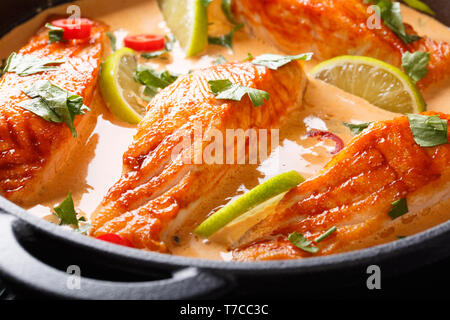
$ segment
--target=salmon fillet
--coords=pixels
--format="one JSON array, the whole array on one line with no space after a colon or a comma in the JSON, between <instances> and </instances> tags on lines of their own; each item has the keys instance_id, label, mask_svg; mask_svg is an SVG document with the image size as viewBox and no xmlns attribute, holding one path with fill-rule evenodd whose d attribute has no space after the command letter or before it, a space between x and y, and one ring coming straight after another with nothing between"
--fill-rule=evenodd
<instances>
[{"instance_id":1,"label":"salmon fillet","mask_svg":"<svg viewBox=\"0 0 450 320\"><path fill-rule=\"evenodd\" d=\"M323 60L342 55L360 55L374 57L396 66L400 68L402 54L406 52L425 51L431 54L428 66L429 73L418 82L419 88L424 88L445 78L450 74L450 45L442 41L435 41L427 37L424 37L407 45L391 30L382 23L379 29L369 28L367 22L373 14L368 12L368 5L364 4L362 0L235 0L233 4L233 10L237 18L246 24L251 33L260 38L274 44L286 53L314 52L316 58ZM406 34L416 34L412 27L405 24Z\"/></svg>"},{"instance_id":2,"label":"salmon fillet","mask_svg":"<svg viewBox=\"0 0 450 320\"><path fill-rule=\"evenodd\" d=\"M73 138L70 129L63 123L48 122L39 116L19 106L20 102L31 99L21 91L38 80L47 80L60 87L83 97L85 105L89 106L96 86L97 77L102 57L103 41L103 36L106 26L100 23L94 22L90 39L49 43L48 29L42 27L18 53L25 55L33 55L37 57L55 60L66 59L57 69L27 76L20 76L15 73L6 73L0 80L0 194L20 205L30 205L38 201L40 196L45 192L45 187L69 158L78 145L82 145L87 140L96 118L95 109L82 116L76 116L74 122L78 134L78 138Z\"/></svg>"},{"instance_id":3,"label":"salmon fillet","mask_svg":"<svg viewBox=\"0 0 450 320\"><path fill-rule=\"evenodd\" d=\"M389 121L378 122L355 138L338 154L331 160L318 176L306 181L286 194L275 210L274 214L249 230L233 253L234 259L242 261L284 259L291 259L310 256L312 255L294 246L288 239L288 235L295 231L312 240L325 232L333 226L337 226L337 231L318 244L319 252L315 255L324 255L358 249L389 241L389 235L395 238L395 228L401 224L406 224L416 216L427 213L428 209L442 202L450 200L450 144L445 144L434 147L424 148L415 143L407 117L403 116ZM393 220L388 214L392 207L392 202L406 197L409 213ZM449 123L450 115L438 114ZM438 113L428 112L428 116Z\"/></svg>"},{"instance_id":4,"label":"salmon fillet","mask_svg":"<svg viewBox=\"0 0 450 320\"><path fill-rule=\"evenodd\" d=\"M203 127L203 136L210 136L211 130L218 130L225 137L225 129L275 128L280 121L290 110L301 105L306 84L306 77L300 64L293 62L275 71L262 66L257 66L248 62L219 65L199 70L182 77L158 94L148 105L146 116L140 123L133 142L123 156L123 172L118 182L111 187L103 201L92 217L92 236L99 236L106 233L115 233L130 240L135 247L162 252L168 251L165 241L174 225L182 225L185 219L195 217L196 222L203 218L197 216L198 200L218 190L221 181L234 165L199 162L194 158L202 155L209 141L195 142L195 125ZM249 98L245 95L241 101L219 100L212 93L207 80L228 79L241 85L267 91L271 97L259 107L254 107ZM188 137L193 142L177 154L177 149L183 141L183 137ZM235 144L234 140L224 142L224 155Z\"/></svg>"}]
</instances>

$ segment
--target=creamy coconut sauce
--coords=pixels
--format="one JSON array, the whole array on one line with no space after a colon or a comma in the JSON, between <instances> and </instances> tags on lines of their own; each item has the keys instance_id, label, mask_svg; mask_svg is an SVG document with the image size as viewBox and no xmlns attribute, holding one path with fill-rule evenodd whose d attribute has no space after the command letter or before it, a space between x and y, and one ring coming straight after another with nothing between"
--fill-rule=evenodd
<instances>
[{"instance_id":1,"label":"creamy coconut sauce","mask_svg":"<svg viewBox=\"0 0 450 320\"><path fill-rule=\"evenodd\" d=\"M389 119L396 115L375 107L365 101L319 81L310 79L302 109L297 111L282 124L280 132L280 145L259 165L243 165L234 173L240 177L239 181L231 178L224 182L219 196L212 197L202 207L207 215L215 211L234 198L271 177L289 170L297 170L306 178L313 176L332 158L330 152L335 148L332 141L321 141L306 136L307 131L312 129L327 130L339 135L346 144L352 137L349 130L341 122L362 122ZM101 96L97 93L92 104L99 114L95 129L86 144L69 167L63 168L41 203L28 209L31 213L49 220L55 220L51 214L52 208L63 200L68 191L72 191L76 209L88 217L96 208L109 188L118 180L122 169L122 155L130 144L137 127L118 121L104 105ZM102 21L109 25L119 41L128 34L148 33L166 35L170 33L154 0L130 0L124 1L97 0L73 2L81 7L82 16ZM147 64L154 69L167 69L175 73L182 74L194 69L212 65L219 54L230 60L244 60L249 52L254 56L265 53L282 53L276 48L241 31L235 34L232 50L210 44L205 55L186 59L180 47L176 44L168 60L159 59L147 60ZM14 29L0 40L0 57L7 57L11 52L20 49L51 14L66 14L66 4L39 13L36 17ZM187 231L176 245L168 240L168 246L174 254L197 257L229 260L231 256L224 247L199 239ZM450 42L450 30L432 18L404 6L402 10L405 22L410 23L419 34L425 34L434 39ZM427 91L424 96L428 104L428 109L450 113L450 79L437 87ZM449 203L440 205L434 219L418 219L404 230L400 229L402 236L418 232L448 219L443 212L450 212ZM220 10L220 1L215 0L209 7L210 35L226 34L231 28ZM305 64L305 69L309 70L318 62L314 60Z\"/></svg>"}]
</instances>

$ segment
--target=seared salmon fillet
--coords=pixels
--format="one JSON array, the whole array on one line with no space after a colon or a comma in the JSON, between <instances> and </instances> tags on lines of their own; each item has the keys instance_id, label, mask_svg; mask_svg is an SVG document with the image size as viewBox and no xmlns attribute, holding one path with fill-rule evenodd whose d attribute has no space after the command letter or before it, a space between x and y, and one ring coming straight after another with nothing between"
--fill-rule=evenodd
<instances>
[{"instance_id":1,"label":"seared salmon fillet","mask_svg":"<svg viewBox=\"0 0 450 320\"><path fill-rule=\"evenodd\" d=\"M106 26L100 23L94 22L90 39L49 43L48 29L42 27L18 53L22 55L31 55L41 58L54 60L67 59L55 70L43 72L26 76L20 76L15 73L6 73L0 80L0 194L21 205L30 205L39 200L40 195L45 191L45 187L63 165L70 157L76 146L84 143L88 137L90 124L96 117L95 111L91 110L84 115L75 117L74 122L78 135L77 139L73 137L69 128L63 123L56 123L47 121L35 114L19 106L21 102L31 99L21 91L38 80L46 80L64 89L79 95L84 99L83 103L89 107L96 86L97 76L102 58L103 36Z\"/></svg>"},{"instance_id":2,"label":"seared salmon fillet","mask_svg":"<svg viewBox=\"0 0 450 320\"><path fill-rule=\"evenodd\" d=\"M323 60L342 55L360 55L373 57L399 67L401 63L402 54L406 52L425 51L431 54L428 66L429 74L418 82L419 87L424 88L445 78L450 74L450 45L445 42L433 40L427 37L423 37L419 40L406 44L391 30L382 23L378 28L369 28L368 22L373 15L373 11L368 11L368 5L361 0L235 0L233 4L233 10L237 18L246 24L251 33L260 38L274 44L286 53L314 52L316 58ZM405 24L406 34L416 34L411 26Z\"/></svg>"},{"instance_id":3,"label":"seared salmon fillet","mask_svg":"<svg viewBox=\"0 0 450 320\"><path fill-rule=\"evenodd\" d=\"M313 240L335 225L338 230L317 245L320 249L316 255L324 255L358 249L385 242L390 241L388 236L395 237L395 226L408 223L418 215L426 214L428 209L450 199L450 144L444 144L434 147L421 147L415 142L406 115L389 121L377 122L352 140L347 146L328 163L318 176L306 181L286 194L279 204L272 215L248 232L233 253L234 259L244 261L258 260L291 259L310 256L312 255L294 246L288 239L288 235L295 231L304 235L307 239ZM406 197L409 212L393 220L389 215L393 202ZM440 118L449 121L450 115L439 114ZM437 114L429 111L428 115Z\"/></svg>"},{"instance_id":4,"label":"seared salmon fillet","mask_svg":"<svg viewBox=\"0 0 450 320\"><path fill-rule=\"evenodd\" d=\"M196 126L203 128L203 137L209 137L213 129L224 137L226 129L275 128L282 118L293 108L301 106L306 82L306 77L300 64L293 62L275 71L248 62L219 65L199 70L180 78L157 95L148 105L146 116L140 123L133 142L123 156L123 172L119 181L111 187L101 204L92 217L93 226L91 234L96 237L106 233L115 233L130 240L135 247L162 252L168 251L165 241L167 230L175 225L182 225L184 220L197 214L198 200L219 189L220 181L234 165L200 162L194 159L200 154L200 161L207 145L213 141L195 140ZM246 95L239 101L216 99L209 86L208 80L228 79L237 84L266 91L271 95L260 107L255 107ZM234 139L223 144L224 155L230 146L235 144ZM192 143L179 150L184 138L191 139ZM205 217L196 217L197 221Z\"/></svg>"}]
</instances>

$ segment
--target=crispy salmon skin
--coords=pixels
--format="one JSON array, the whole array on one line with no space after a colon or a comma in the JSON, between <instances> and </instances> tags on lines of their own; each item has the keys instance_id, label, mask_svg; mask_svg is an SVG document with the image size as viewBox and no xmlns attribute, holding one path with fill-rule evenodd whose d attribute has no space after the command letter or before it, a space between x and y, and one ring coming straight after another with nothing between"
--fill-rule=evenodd
<instances>
[{"instance_id":1,"label":"crispy salmon skin","mask_svg":"<svg viewBox=\"0 0 450 320\"><path fill-rule=\"evenodd\" d=\"M428 209L450 199L450 144L444 144L434 147L420 147L414 140L407 117L403 116L392 120L378 122L353 139L344 149L331 160L318 176L306 181L286 194L272 215L249 231L233 254L235 260L243 261L285 259L291 259L313 255L296 247L288 239L288 235L293 232L299 232L312 241L335 225L338 230L318 244L319 250L315 255L325 255L368 247L372 245L390 241L395 235L396 226L409 223L423 213L428 214ZM395 201L403 198L407 200L408 212L399 218L393 219L388 215ZM449 121L450 115L439 114L440 118ZM428 112L432 115L438 113Z\"/></svg>"},{"instance_id":2,"label":"crispy salmon skin","mask_svg":"<svg viewBox=\"0 0 450 320\"><path fill-rule=\"evenodd\" d=\"M235 0L233 4L233 10L237 18L244 23L254 35L276 45L285 52L295 54L312 51L319 60L323 60L342 55L360 55L373 57L382 60L400 68L402 55L406 52L424 51L430 53L430 61L427 67L429 71L427 75L418 82L419 87L424 88L436 83L450 75L450 45L442 41L435 41L425 36L419 40L408 44L404 43L394 32L382 23L376 28L371 26L374 22L372 17L374 13L362 0ZM417 34L410 25L405 25L407 34Z\"/></svg>"},{"instance_id":3,"label":"crispy salmon skin","mask_svg":"<svg viewBox=\"0 0 450 320\"><path fill-rule=\"evenodd\" d=\"M89 123L96 117L94 109L84 115L75 117L74 123L78 134L78 138L73 137L68 127L63 123L48 122L39 116L17 105L29 98L21 91L38 80L47 80L60 87L83 97L85 105L89 106L92 99L102 58L103 42L103 36L106 26L94 21L90 38L85 40L77 40L49 43L48 29L42 27L18 53L22 55L31 55L41 58L55 60L66 59L56 70L43 72L26 76L20 76L15 73L7 73L0 79L0 194L21 205L31 205L37 202L44 191L45 187L69 158L76 146L82 144L87 138L89 134Z\"/></svg>"},{"instance_id":4,"label":"crispy salmon skin","mask_svg":"<svg viewBox=\"0 0 450 320\"><path fill-rule=\"evenodd\" d=\"M200 126L204 130L203 137L218 131L225 136L225 129L274 128L293 108L301 106L307 79L302 68L296 61L276 70L245 62L219 65L199 70L182 77L158 94L148 105L146 116L140 123L133 142L123 156L123 172L119 181L113 185L92 218L93 225L92 236L99 236L106 233L115 233L130 240L135 247L162 252L168 252L165 240L170 234L168 230L184 223L186 219L195 219L198 223L203 217L198 217L198 201L213 192L217 191L221 181L234 165L202 162L194 161L197 155L202 156L208 142L202 140L200 144L195 142L195 128ZM241 85L267 91L271 97L260 106L256 108L246 95L241 101L221 100L215 98L209 86L208 80L228 79ZM191 142L177 154L177 149L187 136ZM229 144L235 140L224 143L224 155Z\"/></svg>"}]
</instances>

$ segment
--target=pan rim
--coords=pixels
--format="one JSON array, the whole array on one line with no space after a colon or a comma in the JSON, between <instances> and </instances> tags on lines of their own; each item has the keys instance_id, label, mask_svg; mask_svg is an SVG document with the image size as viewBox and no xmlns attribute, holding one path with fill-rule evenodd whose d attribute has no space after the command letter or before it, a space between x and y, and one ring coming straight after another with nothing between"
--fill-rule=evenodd
<instances>
[{"instance_id":1,"label":"pan rim","mask_svg":"<svg viewBox=\"0 0 450 320\"><path fill-rule=\"evenodd\" d=\"M293 272L298 273L302 272L323 271L369 263L380 262L385 259L396 255L400 256L426 247L435 240L450 232L450 220L418 233L405 238L368 248L324 256L301 259L244 262L236 261L223 261L179 256L120 246L79 234L32 215L22 208L0 196L0 209L41 232L69 243L105 255L113 256L119 259L126 259L131 263L144 263L155 266L174 268L195 267L207 270L228 271L236 273L255 272L261 272L280 273ZM435 259L446 258L442 256Z\"/></svg>"}]
</instances>

